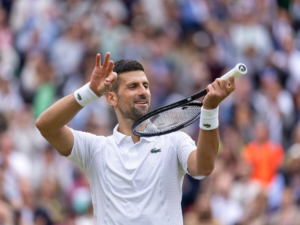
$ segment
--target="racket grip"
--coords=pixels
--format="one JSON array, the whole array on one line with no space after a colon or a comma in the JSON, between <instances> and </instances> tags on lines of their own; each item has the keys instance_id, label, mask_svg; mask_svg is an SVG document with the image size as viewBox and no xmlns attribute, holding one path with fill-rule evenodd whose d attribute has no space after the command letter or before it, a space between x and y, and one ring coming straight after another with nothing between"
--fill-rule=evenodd
<instances>
[{"instance_id":1,"label":"racket grip","mask_svg":"<svg viewBox=\"0 0 300 225\"><path fill-rule=\"evenodd\" d=\"M227 81L229 81L229 77L232 76L234 77L234 79L238 78L238 77L247 73L247 68L244 64L240 63L238 64L231 70L221 77L221 79L223 79Z\"/></svg>"}]
</instances>

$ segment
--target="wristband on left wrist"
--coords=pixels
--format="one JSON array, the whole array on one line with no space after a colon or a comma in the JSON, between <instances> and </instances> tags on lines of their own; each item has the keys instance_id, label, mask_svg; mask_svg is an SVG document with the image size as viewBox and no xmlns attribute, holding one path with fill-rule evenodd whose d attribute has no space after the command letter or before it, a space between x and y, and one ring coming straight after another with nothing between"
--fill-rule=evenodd
<instances>
[{"instance_id":1,"label":"wristband on left wrist","mask_svg":"<svg viewBox=\"0 0 300 225\"><path fill-rule=\"evenodd\" d=\"M204 130L212 130L218 128L219 124L218 116L219 112L219 105L217 108L210 110L204 109L202 106L200 118L200 123L199 127Z\"/></svg>"}]
</instances>

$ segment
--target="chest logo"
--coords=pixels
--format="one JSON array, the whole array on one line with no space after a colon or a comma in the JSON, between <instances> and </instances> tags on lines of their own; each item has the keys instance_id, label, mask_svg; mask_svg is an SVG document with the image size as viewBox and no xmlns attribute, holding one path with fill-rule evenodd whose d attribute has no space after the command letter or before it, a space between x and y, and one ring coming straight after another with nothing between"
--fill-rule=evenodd
<instances>
[{"instance_id":1,"label":"chest logo","mask_svg":"<svg viewBox=\"0 0 300 225\"><path fill-rule=\"evenodd\" d=\"M157 149L155 148L151 150L151 153L154 153L161 152L161 149Z\"/></svg>"}]
</instances>

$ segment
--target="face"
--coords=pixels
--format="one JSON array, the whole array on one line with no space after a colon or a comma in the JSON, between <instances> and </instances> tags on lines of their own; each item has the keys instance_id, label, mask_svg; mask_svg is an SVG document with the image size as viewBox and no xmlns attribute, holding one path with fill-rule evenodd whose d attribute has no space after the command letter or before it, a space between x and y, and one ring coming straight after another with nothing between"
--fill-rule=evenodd
<instances>
[{"instance_id":1,"label":"face","mask_svg":"<svg viewBox=\"0 0 300 225\"><path fill-rule=\"evenodd\" d=\"M269 139L269 130L266 124L262 122L257 122L255 125L254 130L255 128L254 133L255 137L258 142L263 143Z\"/></svg>"},{"instance_id":2,"label":"face","mask_svg":"<svg viewBox=\"0 0 300 225\"><path fill-rule=\"evenodd\" d=\"M117 94L117 107L124 118L127 118L135 121L139 118L144 115L149 111L150 103L151 96L149 88L149 82L144 72L142 71L133 71L131 72L124 73L120 75L121 80L119 86Z\"/></svg>"}]
</instances>

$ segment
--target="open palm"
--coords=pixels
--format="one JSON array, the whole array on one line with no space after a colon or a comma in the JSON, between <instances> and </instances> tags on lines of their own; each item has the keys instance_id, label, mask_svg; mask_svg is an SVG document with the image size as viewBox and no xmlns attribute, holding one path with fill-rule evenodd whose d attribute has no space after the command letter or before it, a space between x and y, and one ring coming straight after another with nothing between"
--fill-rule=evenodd
<instances>
[{"instance_id":1,"label":"open palm","mask_svg":"<svg viewBox=\"0 0 300 225\"><path fill-rule=\"evenodd\" d=\"M110 59L110 53L106 53L103 65L101 67L101 55L99 54L96 55L96 64L91 76L90 85L91 90L99 97L107 93L111 88L115 81L117 77L117 75L113 70L114 66L114 62L112 60L108 60Z\"/></svg>"}]
</instances>

